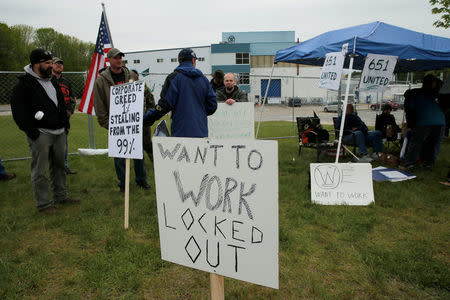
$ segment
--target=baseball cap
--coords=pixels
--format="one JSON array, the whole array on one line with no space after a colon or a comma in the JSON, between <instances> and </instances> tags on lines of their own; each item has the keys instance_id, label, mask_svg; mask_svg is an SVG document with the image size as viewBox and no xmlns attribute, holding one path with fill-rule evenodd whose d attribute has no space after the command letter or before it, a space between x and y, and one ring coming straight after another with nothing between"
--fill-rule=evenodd
<instances>
[{"instance_id":1,"label":"baseball cap","mask_svg":"<svg viewBox=\"0 0 450 300\"><path fill-rule=\"evenodd\" d=\"M63 64L63 60L57 57L55 57L54 56L53 61L54 64L59 63Z\"/></svg>"},{"instance_id":2,"label":"baseball cap","mask_svg":"<svg viewBox=\"0 0 450 300\"><path fill-rule=\"evenodd\" d=\"M108 52L107 54L107 58L110 59L120 54L122 57L125 56L124 53L122 53L119 49L115 48L111 48Z\"/></svg>"},{"instance_id":3,"label":"baseball cap","mask_svg":"<svg viewBox=\"0 0 450 300\"><path fill-rule=\"evenodd\" d=\"M31 51L30 56L30 63L33 64L40 63L48 60L52 60L52 56L50 52L46 50L38 48Z\"/></svg>"},{"instance_id":4,"label":"baseball cap","mask_svg":"<svg viewBox=\"0 0 450 300\"><path fill-rule=\"evenodd\" d=\"M188 61L194 59L192 58L197 59L197 57L194 51L190 48L185 48L181 50L178 55L178 60L181 61Z\"/></svg>"}]
</instances>

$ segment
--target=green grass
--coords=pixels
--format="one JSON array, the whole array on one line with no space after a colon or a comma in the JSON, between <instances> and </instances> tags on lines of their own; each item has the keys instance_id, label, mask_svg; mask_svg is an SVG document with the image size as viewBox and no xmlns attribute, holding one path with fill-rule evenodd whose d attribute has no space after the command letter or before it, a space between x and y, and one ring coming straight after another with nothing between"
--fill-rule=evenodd
<instances>
[{"instance_id":1,"label":"green grass","mask_svg":"<svg viewBox=\"0 0 450 300\"><path fill-rule=\"evenodd\" d=\"M280 289L275 290L227 278L225 282L225 299L450 299L450 262L449 189L437 183L444 178L450 164L450 140L445 138L435 170L431 172L418 170L416 179L400 183L374 182L375 204L367 207L325 206L311 204L307 183L309 163L315 161L315 150L304 149L300 158L296 139L279 140L279 245ZM58 207L58 215L44 216L37 212L34 206L30 181L29 160L5 162L8 171L17 173L18 177L12 181L0 183L0 299L38 298L47 299L143 299L204 299L209 297L209 274L163 261L160 257L157 215L152 165L147 162L147 171L152 188L152 192L145 192L131 185L130 198L130 230L123 230L123 196L118 192L112 159L105 156L97 157L70 156L71 167L80 173L68 177L67 183L70 194L83 200L81 205ZM0 117L0 126L4 128L0 153L3 158L29 155L25 137L15 126L10 117ZM71 151L88 145L86 116L76 115L72 122ZM291 122L264 122L260 131L262 137L291 135ZM106 147L106 131L96 127L96 148Z\"/></svg>"}]
</instances>

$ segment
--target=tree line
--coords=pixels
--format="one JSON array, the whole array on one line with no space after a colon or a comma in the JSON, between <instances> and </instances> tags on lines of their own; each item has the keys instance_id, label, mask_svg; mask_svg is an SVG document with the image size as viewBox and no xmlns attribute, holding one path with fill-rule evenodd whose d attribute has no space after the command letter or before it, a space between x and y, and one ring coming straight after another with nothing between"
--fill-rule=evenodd
<instances>
[{"instance_id":1,"label":"tree line","mask_svg":"<svg viewBox=\"0 0 450 300\"><path fill-rule=\"evenodd\" d=\"M0 54L0 71L21 71L25 65L29 64L29 55L32 50L36 48L42 48L51 52L55 56L59 57L64 60L64 71L85 71L89 69L95 45L94 43L81 41L78 38L60 33L51 28L43 28L35 29L31 26L27 25L19 25L9 26L5 23L0 23Z\"/></svg>"}]
</instances>

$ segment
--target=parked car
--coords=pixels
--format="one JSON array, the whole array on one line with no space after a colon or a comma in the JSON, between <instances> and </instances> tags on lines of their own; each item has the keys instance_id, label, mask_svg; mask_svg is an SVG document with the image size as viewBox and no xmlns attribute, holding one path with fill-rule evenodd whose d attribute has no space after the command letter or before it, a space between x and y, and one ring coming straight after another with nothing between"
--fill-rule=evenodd
<instances>
[{"instance_id":1,"label":"parked car","mask_svg":"<svg viewBox=\"0 0 450 300\"><path fill-rule=\"evenodd\" d=\"M291 107L301 107L301 98L297 97L291 98L293 97L289 98L288 99L288 106Z\"/></svg>"},{"instance_id":2,"label":"parked car","mask_svg":"<svg viewBox=\"0 0 450 300\"><path fill-rule=\"evenodd\" d=\"M327 102L324 106L324 111L327 112L338 112L338 101L330 101L332 102ZM343 102L344 101L340 101L340 106L342 110Z\"/></svg>"},{"instance_id":3,"label":"parked car","mask_svg":"<svg viewBox=\"0 0 450 300\"><path fill-rule=\"evenodd\" d=\"M392 108L395 111L402 107L401 106L399 103L391 101L386 101L382 103L381 102L381 107L385 105L386 104L390 104ZM374 111L379 110L380 110L380 103L374 103L370 105L370 109Z\"/></svg>"}]
</instances>

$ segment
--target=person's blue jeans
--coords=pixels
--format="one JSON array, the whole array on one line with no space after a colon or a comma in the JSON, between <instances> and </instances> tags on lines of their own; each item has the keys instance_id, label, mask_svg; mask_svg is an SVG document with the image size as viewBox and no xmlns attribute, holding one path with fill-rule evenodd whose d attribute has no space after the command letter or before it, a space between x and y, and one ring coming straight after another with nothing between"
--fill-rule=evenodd
<instances>
[{"instance_id":1,"label":"person's blue jeans","mask_svg":"<svg viewBox=\"0 0 450 300\"><path fill-rule=\"evenodd\" d=\"M355 137L355 142L358 149L360 156L368 155L367 146L368 145L373 147L373 152L382 152L383 148L382 139L382 134L379 130L369 131L366 136L362 131L358 130L353 133ZM347 144L353 144L353 135L349 135L343 136L343 142Z\"/></svg>"},{"instance_id":2,"label":"person's blue jeans","mask_svg":"<svg viewBox=\"0 0 450 300\"><path fill-rule=\"evenodd\" d=\"M0 160L0 179L4 177L6 174L6 172L1 160L1 157Z\"/></svg>"},{"instance_id":3,"label":"person's blue jeans","mask_svg":"<svg viewBox=\"0 0 450 300\"><path fill-rule=\"evenodd\" d=\"M147 182L146 173L144 159L134 159L135 181L138 184L143 184ZM119 158L115 157L114 159L114 163L117 176L119 180L119 184L117 185L121 188L125 188L125 159L123 158Z\"/></svg>"},{"instance_id":4,"label":"person's blue jeans","mask_svg":"<svg viewBox=\"0 0 450 300\"><path fill-rule=\"evenodd\" d=\"M440 149L440 145L442 141L442 126L438 125L434 126L419 126L415 127L412 131L410 140L408 145L408 149L406 155L406 159L405 166L414 165L420 155L422 154L422 158L425 163L429 164L433 164L435 160Z\"/></svg>"}]
</instances>

